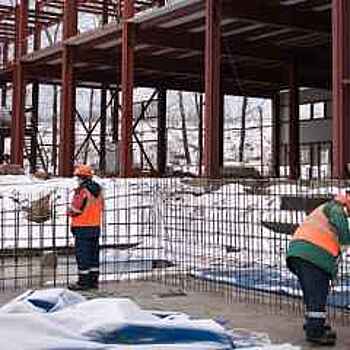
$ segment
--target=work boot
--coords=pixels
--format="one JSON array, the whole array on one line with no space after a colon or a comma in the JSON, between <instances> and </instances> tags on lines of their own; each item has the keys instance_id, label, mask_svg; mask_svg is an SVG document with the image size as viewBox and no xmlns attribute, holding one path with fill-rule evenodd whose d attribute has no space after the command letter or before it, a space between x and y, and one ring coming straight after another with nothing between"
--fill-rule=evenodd
<instances>
[{"instance_id":1,"label":"work boot","mask_svg":"<svg viewBox=\"0 0 350 350\"><path fill-rule=\"evenodd\" d=\"M90 288L94 289L98 289L99 287L99 271L91 271L89 275L90 280L89 283Z\"/></svg>"},{"instance_id":2,"label":"work boot","mask_svg":"<svg viewBox=\"0 0 350 350\"><path fill-rule=\"evenodd\" d=\"M324 331L328 333L328 336L333 337L336 339L337 337L337 332L332 329L331 325L327 324L325 324L324 327ZM304 331L306 331L306 323L304 323L303 328Z\"/></svg>"},{"instance_id":3,"label":"work boot","mask_svg":"<svg viewBox=\"0 0 350 350\"><path fill-rule=\"evenodd\" d=\"M89 274L79 274L78 276L78 280L76 283L68 285L68 289L74 291L81 291L90 289L89 280Z\"/></svg>"},{"instance_id":4,"label":"work boot","mask_svg":"<svg viewBox=\"0 0 350 350\"><path fill-rule=\"evenodd\" d=\"M314 329L312 330L307 330L306 333L306 339L307 341L316 345L325 346L335 346L336 342L336 332L332 331L333 330L318 329Z\"/></svg>"},{"instance_id":5,"label":"work boot","mask_svg":"<svg viewBox=\"0 0 350 350\"><path fill-rule=\"evenodd\" d=\"M322 346L335 346L336 344L336 336L334 333L324 332L324 333L320 335L318 334L307 334L306 336L306 340L311 343Z\"/></svg>"}]
</instances>

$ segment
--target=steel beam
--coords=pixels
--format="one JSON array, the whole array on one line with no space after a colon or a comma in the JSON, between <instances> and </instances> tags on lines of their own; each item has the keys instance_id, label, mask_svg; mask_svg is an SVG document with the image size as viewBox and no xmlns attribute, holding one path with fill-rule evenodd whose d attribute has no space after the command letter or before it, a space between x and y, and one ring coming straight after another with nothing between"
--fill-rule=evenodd
<instances>
[{"instance_id":1,"label":"steel beam","mask_svg":"<svg viewBox=\"0 0 350 350\"><path fill-rule=\"evenodd\" d=\"M62 77L62 98L61 107L60 130L59 168L59 176L71 176L74 168L75 133L75 118L76 96L76 87L74 65L74 49L64 45L63 52ZM64 40L77 34L77 0L65 0L64 5L64 17L63 30Z\"/></svg>"},{"instance_id":2,"label":"steel beam","mask_svg":"<svg viewBox=\"0 0 350 350\"><path fill-rule=\"evenodd\" d=\"M204 119L205 127L204 152L204 176L211 178L217 178L220 174L219 139L219 122L218 113L220 113L220 103L221 99L220 80L221 34L221 27L220 29L221 18L222 0L206 0L206 6L205 10L206 20L205 43L205 115Z\"/></svg>"},{"instance_id":3,"label":"steel beam","mask_svg":"<svg viewBox=\"0 0 350 350\"><path fill-rule=\"evenodd\" d=\"M300 176L300 145L299 104L299 93L297 77L297 62L294 60L292 60L289 65L288 70L289 68L289 170L289 178L296 181Z\"/></svg>"},{"instance_id":4,"label":"steel beam","mask_svg":"<svg viewBox=\"0 0 350 350\"><path fill-rule=\"evenodd\" d=\"M167 90L161 87L158 92L158 136L157 151L157 155L158 171L160 175L164 175L166 171L167 155Z\"/></svg>"},{"instance_id":5,"label":"steel beam","mask_svg":"<svg viewBox=\"0 0 350 350\"><path fill-rule=\"evenodd\" d=\"M333 134L333 177L343 179L349 176L349 172L347 168L350 161L350 95L350 84L344 80L350 79L350 70L349 66L350 56L350 46L349 42L350 38L350 25L349 21L350 11L350 5L348 0L333 0L332 7L333 53L333 110L332 114L333 118L332 124Z\"/></svg>"},{"instance_id":6,"label":"steel beam","mask_svg":"<svg viewBox=\"0 0 350 350\"><path fill-rule=\"evenodd\" d=\"M16 17L17 29L15 55L15 63L13 75L13 87L12 110L11 144L11 162L23 166L24 148L25 113L25 98L26 88L24 68L20 61L21 57L26 54L27 50L28 22L28 0L22 0L19 6L17 4Z\"/></svg>"},{"instance_id":7,"label":"steel beam","mask_svg":"<svg viewBox=\"0 0 350 350\"><path fill-rule=\"evenodd\" d=\"M247 1L228 1L224 3L223 14L223 18L238 18L268 25L285 27L289 27L307 32L316 32L330 34L331 30L331 26L330 19L326 12L327 11L311 12L301 11L291 6L281 6L279 0L276 6L269 1L253 0Z\"/></svg>"},{"instance_id":8,"label":"steel beam","mask_svg":"<svg viewBox=\"0 0 350 350\"><path fill-rule=\"evenodd\" d=\"M132 139L133 117L133 98L134 76L134 44L133 40L134 28L134 24L128 21L128 19L134 17L134 0L127 0L124 2L123 15L124 20L122 30L122 63L121 74L122 96L122 108L121 131L121 137L119 151L119 161L120 177L128 177L132 176Z\"/></svg>"}]
</instances>

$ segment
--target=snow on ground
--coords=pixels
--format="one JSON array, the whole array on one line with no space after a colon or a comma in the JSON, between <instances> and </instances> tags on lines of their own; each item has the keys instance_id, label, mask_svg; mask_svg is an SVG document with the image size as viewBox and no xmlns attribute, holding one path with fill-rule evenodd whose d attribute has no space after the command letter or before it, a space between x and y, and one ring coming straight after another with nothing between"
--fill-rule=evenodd
<instances>
[{"instance_id":1,"label":"snow on ground","mask_svg":"<svg viewBox=\"0 0 350 350\"><path fill-rule=\"evenodd\" d=\"M263 226L262 221L293 223L302 222L306 213L280 210L280 195L290 194L337 193L343 190L334 185L319 188L303 186L282 182L266 187L261 196L248 191L252 181L243 181L222 185L218 182L209 184L176 179L96 179L103 187L106 200L106 213L101 244L138 244L137 249L130 249L124 252L113 250L105 252L104 259L124 261L132 259L166 259L175 263L179 271L188 272L194 268L201 269L212 267L220 269L229 269L238 265L277 266L281 269L286 268L284 258L289 239L288 235L274 232ZM27 176L0 176L0 244L3 248L48 247L72 246L74 242L69 230L69 223L65 214L76 184L74 179L57 178L49 180L40 180ZM44 224L33 224L27 220L27 215L13 199L18 199L20 203L39 198L48 193L52 193L52 199L55 204L52 218Z\"/></svg>"}]
</instances>

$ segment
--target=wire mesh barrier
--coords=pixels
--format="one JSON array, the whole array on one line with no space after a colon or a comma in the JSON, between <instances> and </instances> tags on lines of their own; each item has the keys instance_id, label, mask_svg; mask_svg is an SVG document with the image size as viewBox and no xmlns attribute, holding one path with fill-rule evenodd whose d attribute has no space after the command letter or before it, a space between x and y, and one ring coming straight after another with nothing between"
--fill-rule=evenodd
<instances>
[{"instance_id":1,"label":"wire mesh barrier","mask_svg":"<svg viewBox=\"0 0 350 350\"><path fill-rule=\"evenodd\" d=\"M127 179L101 180L104 191L106 202L100 246L101 282L137 279L154 280L182 289L216 291L224 294L228 301L239 299L254 303L265 303L274 309L288 307L298 312L302 312L301 293L297 281L287 269L285 259L290 237L297 226L314 207L346 189L349 183L337 181L291 182L283 180L231 180L221 181L198 179ZM42 182L24 186L2 186L0 201L0 290L64 285L76 279L77 270L74 254L74 240L70 232L69 219L66 215L74 186L72 179L59 183ZM350 301L349 289L350 285L349 256L344 251L337 280L333 285L329 300L330 315L340 314L343 320L347 320Z\"/></svg>"}]
</instances>

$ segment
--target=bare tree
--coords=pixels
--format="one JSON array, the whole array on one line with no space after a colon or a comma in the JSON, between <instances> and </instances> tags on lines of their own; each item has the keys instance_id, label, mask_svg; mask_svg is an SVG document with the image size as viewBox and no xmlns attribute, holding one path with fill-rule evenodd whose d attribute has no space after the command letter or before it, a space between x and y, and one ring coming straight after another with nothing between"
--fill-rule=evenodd
<instances>
[{"instance_id":1,"label":"bare tree","mask_svg":"<svg viewBox=\"0 0 350 350\"><path fill-rule=\"evenodd\" d=\"M59 93L57 85L53 85L53 98L52 121L52 153L51 164L53 167L53 173L56 174L57 166L57 156L58 154L57 149L58 139L57 135L58 113L58 103ZM45 34L47 39L50 46L53 46L57 42L58 38L59 30L60 26L57 24L54 31L52 35L46 26L45 29Z\"/></svg>"},{"instance_id":2,"label":"bare tree","mask_svg":"<svg viewBox=\"0 0 350 350\"><path fill-rule=\"evenodd\" d=\"M195 93L194 95L196 111L198 119L198 152L199 156L198 157L198 162L199 174L201 177L202 173L202 169L203 149L203 95L200 93Z\"/></svg>"},{"instance_id":3,"label":"bare tree","mask_svg":"<svg viewBox=\"0 0 350 350\"><path fill-rule=\"evenodd\" d=\"M241 122L240 141L239 150L239 162L243 162L244 160L245 139L246 137L246 120L248 101L248 97L244 96L243 99L242 107Z\"/></svg>"},{"instance_id":4,"label":"bare tree","mask_svg":"<svg viewBox=\"0 0 350 350\"><path fill-rule=\"evenodd\" d=\"M179 103L179 107L181 118L182 129L183 141L184 150L185 154L186 164L189 165L191 164L191 158L189 150L189 146L188 141L186 123L186 116L183 98L183 93L180 91L178 91Z\"/></svg>"}]
</instances>

